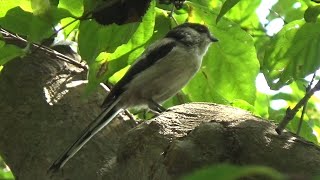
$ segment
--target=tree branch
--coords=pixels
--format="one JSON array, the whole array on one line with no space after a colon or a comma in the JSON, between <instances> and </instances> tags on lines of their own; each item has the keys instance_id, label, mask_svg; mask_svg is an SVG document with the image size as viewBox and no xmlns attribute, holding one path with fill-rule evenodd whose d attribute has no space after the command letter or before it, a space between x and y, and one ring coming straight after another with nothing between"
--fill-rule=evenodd
<instances>
[{"instance_id":1,"label":"tree branch","mask_svg":"<svg viewBox=\"0 0 320 180\"><path fill-rule=\"evenodd\" d=\"M310 89L305 95L296 105L292 110L289 106L287 109L286 114L283 119L275 130L280 135L288 123L291 121L302 106L307 103L310 98L315 92L320 90L320 81L318 81L314 88Z\"/></svg>"}]
</instances>

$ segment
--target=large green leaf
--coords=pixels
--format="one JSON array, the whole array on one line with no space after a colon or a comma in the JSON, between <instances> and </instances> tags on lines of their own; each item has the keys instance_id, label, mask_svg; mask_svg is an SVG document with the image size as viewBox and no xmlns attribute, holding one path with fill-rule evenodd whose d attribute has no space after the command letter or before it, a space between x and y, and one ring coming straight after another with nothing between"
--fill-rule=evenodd
<instances>
[{"instance_id":1,"label":"large green leaf","mask_svg":"<svg viewBox=\"0 0 320 180\"><path fill-rule=\"evenodd\" d=\"M302 20L297 20L285 25L283 29L272 39L266 49L262 67L264 74L267 79L269 86L273 89L278 89L283 86L290 83L294 80L302 78L318 69L320 65L320 61L318 59L320 55L320 23L306 23Z\"/></svg>"},{"instance_id":2,"label":"large green leaf","mask_svg":"<svg viewBox=\"0 0 320 180\"><path fill-rule=\"evenodd\" d=\"M304 18L306 21L307 22L316 22L318 18L318 16L320 13L320 5L315 5L317 6L313 6L307 7L309 8L305 11Z\"/></svg>"},{"instance_id":3,"label":"large green leaf","mask_svg":"<svg viewBox=\"0 0 320 180\"><path fill-rule=\"evenodd\" d=\"M83 4L83 0L60 0L59 3L58 7L61 8L68 10L72 15L79 17L83 14L84 9Z\"/></svg>"},{"instance_id":4,"label":"large green leaf","mask_svg":"<svg viewBox=\"0 0 320 180\"><path fill-rule=\"evenodd\" d=\"M29 12L23 11L20 7L16 7L9 10L4 17L0 18L0 24L3 28L16 33L23 36L26 36L29 41L36 42L40 42L42 39L47 38L53 34L53 26L57 23L59 19L66 17L70 15L67 11L53 7L49 10L50 18L46 16L37 16Z\"/></svg>"},{"instance_id":5,"label":"large green leaf","mask_svg":"<svg viewBox=\"0 0 320 180\"><path fill-rule=\"evenodd\" d=\"M84 27L83 23L80 24L79 47L81 56L88 62L90 69L88 78L90 83L87 90L91 91L99 83L106 80L115 73L120 70L133 63L143 51L146 44L152 36L154 31L155 17L155 0L150 2L150 6L143 18L141 23L130 23L132 24L118 26L118 25L101 26L91 22L86 22L95 25ZM101 69L105 68L105 70Z\"/></svg>"},{"instance_id":6,"label":"large green leaf","mask_svg":"<svg viewBox=\"0 0 320 180\"><path fill-rule=\"evenodd\" d=\"M256 30L262 31L261 25L259 21L259 19L256 12L257 7L260 5L261 1L262 0L242 0L239 2L226 13L225 17L235 22L248 31L258 31Z\"/></svg>"},{"instance_id":7,"label":"large green leaf","mask_svg":"<svg viewBox=\"0 0 320 180\"><path fill-rule=\"evenodd\" d=\"M255 114L261 117L268 119L269 117L269 111L270 101L268 95L262 93L258 91L257 90L256 96L256 100L254 104L254 109Z\"/></svg>"},{"instance_id":8,"label":"large green leaf","mask_svg":"<svg viewBox=\"0 0 320 180\"><path fill-rule=\"evenodd\" d=\"M307 7L307 3L310 3L310 1L308 2L304 0L280 0L272 7L272 11L269 14L267 18L270 20L277 18L283 18L287 23L291 22L295 20L298 20L303 18L304 12Z\"/></svg>"},{"instance_id":9,"label":"large green leaf","mask_svg":"<svg viewBox=\"0 0 320 180\"><path fill-rule=\"evenodd\" d=\"M264 46L267 41L269 41L269 37L265 34L265 30L262 26L258 17L257 12L256 14L257 9L261 2L261 0L242 0L234 6L225 16L228 19L236 23L241 26L242 30L243 29L248 33L253 36L258 55L257 55L260 60L260 56L264 54Z\"/></svg>"},{"instance_id":10,"label":"large green leaf","mask_svg":"<svg viewBox=\"0 0 320 180\"><path fill-rule=\"evenodd\" d=\"M1 47L0 48L0 66L3 65L11 60L15 58L23 55L24 53L24 51L20 48L16 46L12 45L5 44ZM1 40L0 42L2 42Z\"/></svg>"},{"instance_id":11,"label":"large green leaf","mask_svg":"<svg viewBox=\"0 0 320 180\"><path fill-rule=\"evenodd\" d=\"M217 24L223 16L232 8L238 3L239 3L240 0L226 0L221 8L221 9L216 19Z\"/></svg>"},{"instance_id":12,"label":"large green leaf","mask_svg":"<svg viewBox=\"0 0 320 180\"><path fill-rule=\"evenodd\" d=\"M80 21L79 20L75 21L75 19L70 17L66 17L68 18L61 19L60 23L63 28L64 26L63 31L64 34L66 38L67 37L71 34L69 33L71 33L78 30L80 23Z\"/></svg>"},{"instance_id":13,"label":"large green leaf","mask_svg":"<svg viewBox=\"0 0 320 180\"><path fill-rule=\"evenodd\" d=\"M226 103L239 99L246 101L252 105L254 104L256 91L255 84L255 79L259 71L259 63L256 56L256 52L253 41L251 36L241 29L240 26L224 18L221 19L218 24L214 24L213 18L215 20L217 12L195 5L197 4L192 3L191 20L197 22L204 21L215 36L219 39L219 43L214 43L209 49L203 61L202 67L200 71L184 90L189 96L192 101L204 101Z\"/></svg>"},{"instance_id":14,"label":"large green leaf","mask_svg":"<svg viewBox=\"0 0 320 180\"><path fill-rule=\"evenodd\" d=\"M50 1L48 0L31 0L31 5L33 12L33 14L37 15L46 13L50 8L51 4L50 6Z\"/></svg>"},{"instance_id":15,"label":"large green leaf","mask_svg":"<svg viewBox=\"0 0 320 180\"><path fill-rule=\"evenodd\" d=\"M5 15L7 12L9 10L20 5L20 1L18 0L12 1L14 0L1 0L0 13L0 17L6 16Z\"/></svg>"}]
</instances>

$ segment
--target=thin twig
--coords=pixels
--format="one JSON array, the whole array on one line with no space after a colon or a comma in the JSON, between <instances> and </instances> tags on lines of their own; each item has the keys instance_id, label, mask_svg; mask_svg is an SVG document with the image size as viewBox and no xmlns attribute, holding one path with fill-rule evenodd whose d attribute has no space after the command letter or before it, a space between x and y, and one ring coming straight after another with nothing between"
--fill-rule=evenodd
<instances>
[{"instance_id":1,"label":"thin twig","mask_svg":"<svg viewBox=\"0 0 320 180\"><path fill-rule=\"evenodd\" d=\"M302 106L307 103L310 98L315 92L320 90L320 79L315 86L311 89L305 95L296 105L292 110L290 107L287 108L285 117L283 119L275 130L280 135L288 123L291 121Z\"/></svg>"},{"instance_id":2,"label":"thin twig","mask_svg":"<svg viewBox=\"0 0 320 180\"><path fill-rule=\"evenodd\" d=\"M174 20L172 21L174 21L177 26L178 24L178 23L176 19L175 19L173 15L175 8L175 7L172 3L172 8L168 16L170 18Z\"/></svg>"},{"instance_id":3,"label":"thin twig","mask_svg":"<svg viewBox=\"0 0 320 180\"><path fill-rule=\"evenodd\" d=\"M50 39L54 37L62 30L69 26L73 23L80 19L76 19L75 17L75 19L64 26L57 30L56 31L53 27L54 31L54 33L50 35L51 36L47 39ZM36 53L39 49L40 48L46 47L42 44L43 43L39 44L38 44L37 48L30 52L32 53Z\"/></svg>"},{"instance_id":4,"label":"thin twig","mask_svg":"<svg viewBox=\"0 0 320 180\"><path fill-rule=\"evenodd\" d=\"M305 112L307 108L307 102L305 102L305 104L303 106L302 112L299 120L299 124L298 125L296 134L299 135L301 130L302 124L304 117ZM309 90L310 91L312 85L316 76L316 73L314 73L312 78L310 82L306 88L306 94Z\"/></svg>"},{"instance_id":5,"label":"thin twig","mask_svg":"<svg viewBox=\"0 0 320 180\"><path fill-rule=\"evenodd\" d=\"M34 47L43 51L49 55L51 57L68 63L83 69L86 70L88 69L86 65L80 63L69 57L43 45L39 45L34 43L31 43L32 47ZM0 28L0 33L6 37L8 37L19 40L20 41L27 44L28 42L28 41L18 36L13 34L6 30L2 28Z\"/></svg>"},{"instance_id":6,"label":"thin twig","mask_svg":"<svg viewBox=\"0 0 320 180\"><path fill-rule=\"evenodd\" d=\"M302 124L304 117L305 111L307 107L307 101L306 104L304 104L302 111L302 113L299 120L299 124L298 125L296 134L299 135L300 133L300 129L301 131Z\"/></svg>"},{"instance_id":7,"label":"thin twig","mask_svg":"<svg viewBox=\"0 0 320 180\"><path fill-rule=\"evenodd\" d=\"M282 19L285 24L289 24L288 23L280 14L273 10L274 9L269 8L269 11L273 13L278 16L278 18Z\"/></svg>"}]
</instances>

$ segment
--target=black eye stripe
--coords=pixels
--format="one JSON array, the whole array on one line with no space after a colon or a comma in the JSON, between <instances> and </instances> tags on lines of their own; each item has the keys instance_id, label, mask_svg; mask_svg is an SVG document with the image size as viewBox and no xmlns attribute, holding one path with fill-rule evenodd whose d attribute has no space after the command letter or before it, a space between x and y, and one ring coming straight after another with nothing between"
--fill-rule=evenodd
<instances>
[{"instance_id":1,"label":"black eye stripe","mask_svg":"<svg viewBox=\"0 0 320 180\"><path fill-rule=\"evenodd\" d=\"M209 32L208 28L204 26L196 24L196 26L195 24L192 28L198 32L203 33Z\"/></svg>"},{"instance_id":2,"label":"black eye stripe","mask_svg":"<svg viewBox=\"0 0 320 180\"><path fill-rule=\"evenodd\" d=\"M201 27L196 30L199 32L205 32L209 31L205 28L203 28Z\"/></svg>"}]
</instances>

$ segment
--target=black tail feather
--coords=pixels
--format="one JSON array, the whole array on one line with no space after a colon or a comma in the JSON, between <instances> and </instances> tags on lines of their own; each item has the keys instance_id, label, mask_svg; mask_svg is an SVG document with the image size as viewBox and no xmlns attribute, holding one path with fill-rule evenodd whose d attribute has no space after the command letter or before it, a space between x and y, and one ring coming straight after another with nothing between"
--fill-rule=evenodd
<instances>
[{"instance_id":1,"label":"black tail feather","mask_svg":"<svg viewBox=\"0 0 320 180\"><path fill-rule=\"evenodd\" d=\"M63 167L65 163L77 153L91 138L104 127L119 113L121 109L116 107L115 104L118 102L114 102L111 106L103 111L94 121L90 123L87 127L81 134L77 140L56 160L54 162L50 167L47 172L48 173L54 173L56 172Z\"/></svg>"}]
</instances>

